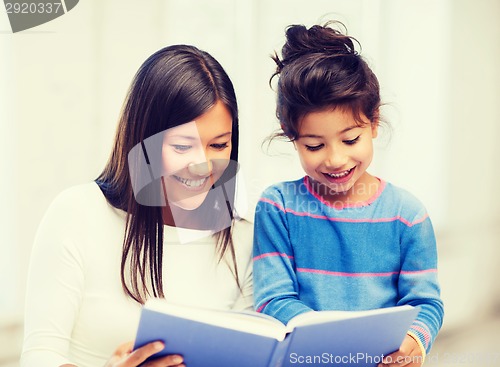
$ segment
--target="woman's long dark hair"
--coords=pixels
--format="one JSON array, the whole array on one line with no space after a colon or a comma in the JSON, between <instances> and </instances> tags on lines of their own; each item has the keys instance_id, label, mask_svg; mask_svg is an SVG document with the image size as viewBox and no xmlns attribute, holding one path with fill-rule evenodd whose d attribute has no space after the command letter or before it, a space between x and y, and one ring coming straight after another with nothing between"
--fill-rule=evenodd
<instances>
[{"instance_id":1,"label":"woman's long dark hair","mask_svg":"<svg viewBox=\"0 0 500 367\"><path fill-rule=\"evenodd\" d=\"M231 161L238 162L238 115L236 97L232 83L221 65L209 54L192 46L176 45L161 49L149 57L140 67L133 80L124 104L110 157L103 171L95 181L99 186L107 200L112 206L125 211L127 215L121 264L121 279L124 292L138 302L143 304L149 296L164 297L162 273L163 242L164 238L162 206L142 206L135 200L128 162L128 155L132 148L138 144L143 144L144 139L171 128L188 122L203 114L219 100L228 108L232 116ZM232 270L239 287L238 273L231 233L232 225L216 233L217 247L220 262L228 250L232 258ZM221 179L235 174L235 164L230 164ZM233 196L235 189L230 187L228 191ZM233 181L227 181L229 185L235 185Z\"/></svg>"}]
</instances>

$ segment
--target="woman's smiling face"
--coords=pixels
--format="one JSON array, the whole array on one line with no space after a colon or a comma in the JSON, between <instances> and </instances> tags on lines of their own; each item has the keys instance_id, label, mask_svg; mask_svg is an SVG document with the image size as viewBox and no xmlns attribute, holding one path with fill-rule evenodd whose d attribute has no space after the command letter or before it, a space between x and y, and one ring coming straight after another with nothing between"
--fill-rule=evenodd
<instances>
[{"instance_id":1,"label":"woman's smiling face","mask_svg":"<svg viewBox=\"0 0 500 367\"><path fill-rule=\"evenodd\" d=\"M193 121L167 130L164 135L162 150L165 189L169 206L172 204L188 210L197 209L204 201L210 188L222 175L229 163L231 151L232 117L229 110L222 102L218 101L214 106Z\"/></svg>"}]
</instances>

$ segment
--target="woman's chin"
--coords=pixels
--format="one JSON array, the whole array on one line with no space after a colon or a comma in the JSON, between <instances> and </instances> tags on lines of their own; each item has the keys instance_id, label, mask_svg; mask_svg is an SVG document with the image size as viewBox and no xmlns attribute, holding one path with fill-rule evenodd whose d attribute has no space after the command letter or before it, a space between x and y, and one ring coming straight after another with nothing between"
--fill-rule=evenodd
<instances>
[{"instance_id":1,"label":"woman's chin","mask_svg":"<svg viewBox=\"0 0 500 367\"><path fill-rule=\"evenodd\" d=\"M204 192L197 195L191 196L187 198L182 199L171 202L168 204L181 208L181 209L191 211L196 209L200 207L206 198L207 196L207 192Z\"/></svg>"}]
</instances>

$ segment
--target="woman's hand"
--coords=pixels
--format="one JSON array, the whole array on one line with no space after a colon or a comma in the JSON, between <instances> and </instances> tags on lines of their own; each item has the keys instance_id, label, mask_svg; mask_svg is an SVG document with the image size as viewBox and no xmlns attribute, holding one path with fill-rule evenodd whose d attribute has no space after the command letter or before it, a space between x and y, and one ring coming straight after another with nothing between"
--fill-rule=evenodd
<instances>
[{"instance_id":1,"label":"woman's hand","mask_svg":"<svg viewBox=\"0 0 500 367\"><path fill-rule=\"evenodd\" d=\"M159 352L164 348L164 343L157 341L146 345L133 351L133 342L130 342L120 345L115 351L104 367L137 367L149 357ZM142 367L185 367L182 357L178 355L169 355L167 356L161 357L142 365Z\"/></svg>"},{"instance_id":2,"label":"woman's hand","mask_svg":"<svg viewBox=\"0 0 500 367\"><path fill-rule=\"evenodd\" d=\"M409 367L418 367L422 366L423 362L423 356L420 347L414 339L410 335L406 335L406 336L401 345L399 350L383 358L383 363L379 364L378 367L400 367L404 366Z\"/></svg>"}]
</instances>

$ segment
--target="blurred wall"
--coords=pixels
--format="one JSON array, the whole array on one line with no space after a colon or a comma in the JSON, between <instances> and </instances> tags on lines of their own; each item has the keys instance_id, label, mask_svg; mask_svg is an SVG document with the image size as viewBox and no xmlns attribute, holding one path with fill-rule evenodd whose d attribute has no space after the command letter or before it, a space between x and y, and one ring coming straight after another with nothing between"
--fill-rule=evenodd
<instances>
[{"instance_id":1,"label":"blurred wall","mask_svg":"<svg viewBox=\"0 0 500 367\"><path fill-rule=\"evenodd\" d=\"M500 288L496 280L499 275L500 245L500 167L497 162L500 152L500 146L497 141L500 136L500 46L500 1L488 0L474 2L460 0L452 2L452 18L450 38L451 54L449 67L450 81L448 100L449 106L449 128L447 132L449 159L447 163L449 175L446 206L447 226L441 237L441 265L443 294L448 300L448 323L460 324L480 318L486 314L500 310Z\"/></svg>"},{"instance_id":2,"label":"blurred wall","mask_svg":"<svg viewBox=\"0 0 500 367\"><path fill-rule=\"evenodd\" d=\"M306 3L298 0L210 1L184 0L82 0L71 12L47 24L16 34L11 34L6 14L0 13L0 166L1 170L0 195L2 206L0 221L0 324L21 320L25 279L31 246L38 223L50 202L62 189L95 179L106 162L122 102L134 73L145 58L161 47L175 43L194 44L212 53L224 66L234 82L240 105L241 131L241 161L248 197L249 217L261 190L273 182L300 177L302 172L291 144L276 142L268 150L260 146L263 139L277 127L274 111L275 94L267 84L275 66L269 56L283 44L285 26L295 23L309 25L329 19L340 19L363 46L362 51L380 80L385 105L383 113L391 125L379 140L371 172L414 192L428 207L438 235L443 296L446 303L445 329L458 328L494 311L500 295L500 291L494 280L498 277L500 201L497 185L500 177L497 163L500 111L500 24L500 2L496 0L421 0L311 0Z\"/></svg>"}]
</instances>

